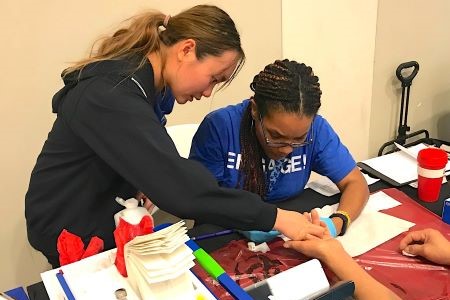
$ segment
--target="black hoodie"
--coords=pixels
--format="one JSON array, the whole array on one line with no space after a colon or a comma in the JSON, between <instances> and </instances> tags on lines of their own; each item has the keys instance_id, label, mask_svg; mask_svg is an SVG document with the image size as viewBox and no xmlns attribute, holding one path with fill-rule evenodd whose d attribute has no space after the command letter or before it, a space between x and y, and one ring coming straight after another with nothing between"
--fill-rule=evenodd
<instances>
[{"instance_id":1,"label":"black hoodie","mask_svg":"<svg viewBox=\"0 0 450 300\"><path fill-rule=\"evenodd\" d=\"M172 141L156 116L153 105L156 94L152 66L148 62L141 68L130 75L136 64L130 61L120 60L95 63L84 68L82 72L75 72L64 78L65 85L53 98L53 109L57 117L34 167L25 201L25 212L29 241L35 248L48 255L56 255L56 240L63 228L80 236L86 244L92 236L97 235L105 241L105 250L115 247L113 236L114 226L113 215L123 208L115 202L115 197L129 198L134 196L138 190L147 195L158 207L179 217L193 219L202 223L209 223L231 228L268 231L273 227L276 216L276 206L262 201L259 196L242 190L221 188L209 171L200 164L180 157Z\"/></svg>"}]
</instances>

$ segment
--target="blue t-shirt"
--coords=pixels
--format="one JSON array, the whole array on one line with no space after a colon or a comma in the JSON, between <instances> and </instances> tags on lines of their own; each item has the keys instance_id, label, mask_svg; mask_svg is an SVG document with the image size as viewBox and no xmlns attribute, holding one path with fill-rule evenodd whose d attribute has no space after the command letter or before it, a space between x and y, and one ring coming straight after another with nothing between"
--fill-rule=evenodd
<instances>
[{"instance_id":1,"label":"blue t-shirt","mask_svg":"<svg viewBox=\"0 0 450 300\"><path fill-rule=\"evenodd\" d=\"M339 138L328 122L318 114L314 119L312 126L312 143L302 147L294 148L292 153L282 160L282 166L281 171L272 189L268 191L265 201L271 202L281 201L297 195L303 191L312 171L327 177L336 184L340 181L355 168L356 164L348 150L341 142ZM221 186L235 188L237 184L239 175L239 166L241 157L240 130L241 119L249 104L249 100L244 100L242 103L225 107L209 113L201 123L193 139L189 158L200 162L213 173ZM268 162L263 160L263 167L266 175L270 175L276 163L272 158Z\"/></svg>"}]
</instances>

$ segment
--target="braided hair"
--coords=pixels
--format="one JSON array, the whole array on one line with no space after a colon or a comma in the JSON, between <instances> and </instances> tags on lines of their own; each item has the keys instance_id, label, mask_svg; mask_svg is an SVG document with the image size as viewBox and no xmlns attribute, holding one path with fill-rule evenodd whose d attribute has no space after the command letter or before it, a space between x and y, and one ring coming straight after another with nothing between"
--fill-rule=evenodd
<instances>
[{"instance_id":1,"label":"braided hair","mask_svg":"<svg viewBox=\"0 0 450 300\"><path fill-rule=\"evenodd\" d=\"M263 71L256 75L250 85L251 90L255 93L253 98L259 112L262 117L273 111L278 111L289 112L310 117L315 115L318 111L321 105L321 91L318 77L314 75L312 68L296 61L291 61L285 60L278 60L273 63L266 66ZM247 109L241 121L240 133L241 153L241 160L238 187L242 184L244 190L259 194L264 199L267 192L266 186L266 182L262 165L262 160L265 155L258 141L251 112L251 105L248 105Z\"/></svg>"}]
</instances>

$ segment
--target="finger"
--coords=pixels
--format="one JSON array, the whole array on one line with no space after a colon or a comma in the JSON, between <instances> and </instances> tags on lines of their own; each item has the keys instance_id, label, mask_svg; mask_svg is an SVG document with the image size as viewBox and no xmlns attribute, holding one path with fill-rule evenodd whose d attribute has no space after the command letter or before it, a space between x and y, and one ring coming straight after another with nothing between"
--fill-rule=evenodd
<instances>
[{"instance_id":1,"label":"finger","mask_svg":"<svg viewBox=\"0 0 450 300\"><path fill-rule=\"evenodd\" d=\"M143 207L146 208L148 210L152 209L154 206L154 204L147 198L146 197Z\"/></svg>"},{"instance_id":2,"label":"finger","mask_svg":"<svg viewBox=\"0 0 450 300\"><path fill-rule=\"evenodd\" d=\"M320 238L314 235L307 233L305 237L305 240L316 240L320 239Z\"/></svg>"},{"instance_id":3,"label":"finger","mask_svg":"<svg viewBox=\"0 0 450 300\"><path fill-rule=\"evenodd\" d=\"M283 247L286 248L292 248L292 241L286 241L285 243L284 241Z\"/></svg>"},{"instance_id":4,"label":"finger","mask_svg":"<svg viewBox=\"0 0 450 300\"><path fill-rule=\"evenodd\" d=\"M319 225L320 223L320 217L318 212L316 211L318 210L313 209L311 212L311 222L316 225Z\"/></svg>"},{"instance_id":5,"label":"finger","mask_svg":"<svg viewBox=\"0 0 450 300\"><path fill-rule=\"evenodd\" d=\"M311 217L310 213L306 212L304 212L303 215L310 223L311 221Z\"/></svg>"},{"instance_id":6,"label":"finger","mask_svg":"<svg viewBox=\"0 0 450 300\"><path fill-rule=\"evenodd\" d=\"M410 254L415 255L424 256L425 246L422 244L413 244L408 246L403 250L406 252Z\"/></svg>"},{"instance_id":7,"label":"finger","mask_svg":"<svg viewBox=\"0 0 450 300\"><path fill-rule=\"evenodd\" d=\"M327 238L331 237L331 235L329 229L327 225L324 221L320 221L320 226L323 227L325 231L324 232L324 237L328 237Z\"/></svg>"},{"instance_id":8,"label":"finger","mask_svg":"<svg viewBox=\"0 0 450 300\"><path fill-rule=\"evenodd\" d=\"M408 245L413 244L418 242L421 243L425 241L426 237L426 236L423 231L411 231L413 232L409 232L400 242L399 246L401 250L405 249Z\"/></svg>"},{"instance_id":9,"label":"finger","mask_svg":"<svg viewBox=\"0 0 450 300\"><path fill-rule=\"evenodd\" d=\"M303 242L299 241L288 241L283 244L283 247L287 248L294 249L297 251L302 252L304 250L304 246Z\"/></svg>"},{"instance_id":10,"label":"finger","mask_svg":"<svg viewBox=\"0 0 450 300\"><path fill-rule=\"evenodd\" d=\"M310 225L305 228L305 232L304 236L305 238L307 234L310 234L315 236L321 238L324 236L325 230L324 228L318 225Z\"/></svg>"}]
</instances>

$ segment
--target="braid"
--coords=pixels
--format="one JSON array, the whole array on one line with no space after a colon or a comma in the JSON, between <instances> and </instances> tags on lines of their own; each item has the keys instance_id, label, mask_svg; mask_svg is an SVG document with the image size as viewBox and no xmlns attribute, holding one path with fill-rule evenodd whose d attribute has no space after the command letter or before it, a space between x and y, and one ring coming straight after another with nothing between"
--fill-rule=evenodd
<instances>
[{"instance_id":1,"label":"braid","mask_svg":"<svg viewBox=\"0 0 450 300\"><path fill-rule=\"evenodd\" d=\"M255 99L258 109L262 116L266 115L268 110L279 110L312 116L316 114L321 104L320 100L321 94L320 86L318 77L314 75L312 68L302 63L298 63L295 61L284 60L282 61L278 60L273 63L266 66L265 69L255 76L250 88L255 92Z\"/></svg>"},{"instance_id":2,"label":"braid","mask_svg":"<svg viewBox=\"0 0 450 300\"><path fill-rule=\"evenodd\" d=\"M273 63L266 66L263 71L256 75L249 87L255 92L254 99L261 117L265 116L270 111L282 111L296 113L300 115L313 116L317 113L321 105L320 99L321 93L319 81L318 77L314 75L312 68L296 61L283 60L283 61L278 60ZM241 153L241 160L239 176L237 187L239 188L243 177L243 189L258 194L264 199L267 193L266 186L266 181L262 165L263 151L257 139L253 123L251 112L251 105L249 105L241 121L240 133Z\"/></svg>"},{"instance_id":3,"label":"braid","mask_svg":"<svg viewBox=\"0 0 450 300\"><path fill-rule=\"evenodd\" d=\"M241 123L240 130L241 158L239 177L238 180L237 188L240 188L243 175L243 189L257 194L264 198L266 194L266 189L262 164L262 151L255 134L251 112L251 104L249 104L247 109L244 113Z\"/></svg>"}]
</instances>

